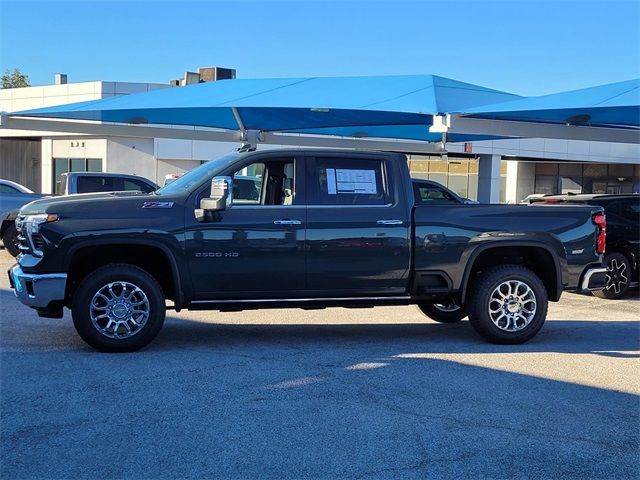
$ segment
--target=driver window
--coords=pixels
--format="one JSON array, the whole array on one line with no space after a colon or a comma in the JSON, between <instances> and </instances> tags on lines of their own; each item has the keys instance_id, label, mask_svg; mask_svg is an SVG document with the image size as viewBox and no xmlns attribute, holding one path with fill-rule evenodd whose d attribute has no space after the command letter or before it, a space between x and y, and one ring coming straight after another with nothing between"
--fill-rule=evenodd
<instances>
[{"instance_id":1,"label":"driver window","mask_svg":"<svg viewBox=\"0 0 640 480\"><path fill-rule=\"evenodd\" d=\"M265 163L254 163L242 168L233 174L233 192L232 203L239 206L246 205L292 205L295 193L294 182L294 160L278 160Z\"/></svg>"},{"instance_id":2,"label":"driver window","mask_svg":"<svg viewBox=\"0 0 640 480\"><path fill-rule=\"evenodd\" d=\"M233 192L232 203L238 205L259 205L261 202L263 182L265 170L265 164L261 163L257 163L245 167L233 175Z\"/></svg>"}]
</instances>

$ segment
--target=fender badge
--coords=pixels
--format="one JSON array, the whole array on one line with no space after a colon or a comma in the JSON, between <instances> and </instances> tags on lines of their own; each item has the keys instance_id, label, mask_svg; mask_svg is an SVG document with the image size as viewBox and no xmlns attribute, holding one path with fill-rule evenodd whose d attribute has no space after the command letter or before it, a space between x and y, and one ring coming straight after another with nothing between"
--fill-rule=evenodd
<instances>
[{"instance_id":1,"label":"fender badge","mask_svg":"<svg viewBox=\"0 0 640 480\"><path fill-rule=\"evenodd\" d=\"M165 202L152 201L148 202L144 202L142 206L143 209L172 208L174 204L174 202Z\"/></svg>"}]
</instances>

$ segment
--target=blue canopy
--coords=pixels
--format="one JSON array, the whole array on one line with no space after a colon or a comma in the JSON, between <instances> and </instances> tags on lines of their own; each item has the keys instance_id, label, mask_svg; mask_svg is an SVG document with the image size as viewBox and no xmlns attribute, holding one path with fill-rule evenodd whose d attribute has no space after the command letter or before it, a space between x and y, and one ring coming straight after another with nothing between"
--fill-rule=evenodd
<instances>
[{"instance_id":1,"label":"blue canopy","mask_svg":"<svg viewBox=\"0 0 640 480\"><path fill-rule=\"evenodd\" d=\"M407 76L333 77L284 79L247 79L225 80L177 88L169 88L150 92L11 113L13 115L126 123L190 125L236 130L241 127L254 130L425 140L440 140L440 135L428 133L428 127L432 122L431 115L466 110L473 107L522 98L512 94L432 75Z\"/></svg>"},{"instance_id":2,"label":"blue canopy","mask_svg":"<svg viewBox=\"0 0 640 480\"><path fill-rule=\"evenodd\" d=\"M571 91L543 96L526 98L461 110L462 113L467 113L469 117L499 120L596 126L605 127L640 127L640 78L626 81Z\"/></svg>"}]
</instances>

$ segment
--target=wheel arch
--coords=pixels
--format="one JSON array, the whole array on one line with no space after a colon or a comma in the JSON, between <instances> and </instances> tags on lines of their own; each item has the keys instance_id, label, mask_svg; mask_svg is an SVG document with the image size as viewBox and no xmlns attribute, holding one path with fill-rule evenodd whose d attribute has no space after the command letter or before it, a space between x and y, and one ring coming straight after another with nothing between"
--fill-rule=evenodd
<instances>
[{"instance_id":1,"label":"wheel arch","mask_svg":"<svg viewBox=\"0 0 640 480\"><path fill-rule=\"evenodd\" d=\"M472 252L465 267L460 290L461 303L464 304L475 276L486 267L501 264L516 264L528 267L541 279L547 291L549 300L558 301L563 290L562 275L562 267L558 254L552 247L541 242L529 241L501 241L479 246ZM492 260L498 259L499 263L488 263ZM551 273L547 267L552 267Z\"/></svg>"},{"instance_id":2,"label":"wheel arch","mask_svg":"<svg viewBox=\"0 0 640 480\"><path fill-rule=\"evenodd\" d=\"M96 239L82 242L70 248L65 258L64 268L68 273L67 290L65 295L66 299L70 298L77 287L77 282L83 278L89 273L99 267L114 263L126 263L140 267L152 274L163 288L166 297L174 301L176 311L180 311L184 303L184 296L179 268L174 254L168 246L158 241L146 239L128 239L119 241L115 239ZM169 273L170 279L165 275Z\"/></svg>"}]
</instances>

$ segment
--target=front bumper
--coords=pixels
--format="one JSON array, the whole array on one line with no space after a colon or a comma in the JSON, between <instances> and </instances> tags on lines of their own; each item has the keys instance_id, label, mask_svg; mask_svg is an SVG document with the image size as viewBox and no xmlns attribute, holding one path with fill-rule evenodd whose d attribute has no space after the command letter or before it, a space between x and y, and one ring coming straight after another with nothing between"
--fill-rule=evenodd
<instances>
[{"instance_id":1,"label":"front bumper","mask_svg":"<svg viewBox=\"0 0 640 480\"><path fill-rule=\"evenodd\" d=\"M15 294L22 303L32 308L40 310L44 310L56 303L62 303L64 299L66 286L67 274L58 273L48 274L31 274L23 272L20 265L15 265L8 271L10 286L15 289Z\"/></svg>"},{"instance_id":2,"label":"front bumper","mask_svg":"<svg viewBox=\"0 0 640 480\"><path fill-rule=\"evenodd\" d=\"M598 267L594 268L589 268L583 273L582 280L580 286L581 291L587 291L602 290L606 288L607 282L607 269L604 267Z\"/></svg>"}]
</instances>

